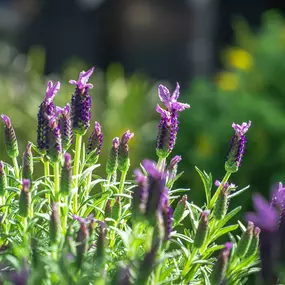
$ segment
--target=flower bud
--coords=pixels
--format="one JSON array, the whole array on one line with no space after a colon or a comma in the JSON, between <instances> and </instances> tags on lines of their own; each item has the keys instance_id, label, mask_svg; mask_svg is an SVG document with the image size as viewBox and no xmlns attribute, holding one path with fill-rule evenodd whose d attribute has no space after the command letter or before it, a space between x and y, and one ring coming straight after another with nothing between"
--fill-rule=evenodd
<instances>
[{"instance_id":1,"label":"flower bud","mask_svg":"<svg viewBox=\"0 0 285 285\"><path fill-rule=\"evenodd\" d=\"M106 218L110 218L112 214L111 200L109 199L108 198L105 208L105 213L104 217Z\"/></svg>"},{"instance_id":2,"label":"flower bud","mask_svg":"<svg viewBox=\"0 0 285 285\"><path fill-rule=\"evenodd\" d=\"M119 142L119 138L117 137L116 136L113 140L112 144L112 148L110 150L109 155L106 166L106 172L108 175L112 175L116 172L118 164L118 156Z\"/></svg>"},{"instance_id":3,"label":"flower bud","mask_svg":"<svg viewBox=\"0 0 285 285\"><path fill-rule=\"evenodd\" d=\"M33 162L32 147L32 143L28 143L27 147L24 153L23 154L22 160L23 162L22 177L31 181L32 181L33 169L34 171Z\"/></svg>"},{"instance_id":4,"label":"flower bud","mask_svg":"<svg viewBox=\"0 0 285 285\"><path fill-rule=\"evenodd\" d=\"M174 179L175 179L177 172L178 167L178 163L182 160L181 156L177 155L173 157L170 162L167 169L168 173L168 180L170 180L170 181Z\"/></svg>"},{"instance_id":5,"label":"flower bud","mask_svg":"<svg viewBox=\"0 0 285 285\"><path fill-rule=\"evenodd\" d=\"M6 191L8 185L7 184L7 176L5 171L5 167L3 161L0 161L0 195L2 198L5 194L5 190Z\"/></svg>"},{"instance_id":6,"label":"flower bud","mask_svg":"<svg viewBox=\"0 0 285 285\"><path fill-rule=\"evenodd\" d=\"M252 256L258 251L259 245L259 236L261 231L259 227L255 227L252 238L251 242L246 253L245 258L248 258Z\"/></svg>"},{"instance_id":7,"label":"flower bud","mask_svg":"<svg viewBox=\"0 0 285 285\"><path fill-rule=\"evenodd\" d=\"M131 133L128 129L123 135L121 139L121 141L119 145L118 156L118 169L122 172L126 172L129 168L130 164L129 153L129 148L128 143L130 139L134 136L134 133Z\"/></svg>"},{"instance_id":8,"label":"flower bud","mask_svg":"<svg viewBox=\"0 0 285 285\"><path fill-rule=\"evenodd\" d=\"M178 202L174 211L173 216L174 225L177 225L180 221L181 220L186 209L187 195L184 195L180 201Z\"/></svg>"},{"instance_id":9,"label":"flower bud","mask_svg":"<svg viewBox=\"0 0 285 285\"><path fill-rule=\"evenodd\" d=\"M85 222L84 224L84 222L80 224L80 227L77 236L76 241L77 245L76 248L77 256L76 261L78 269L79 268L81 268L83 260L87 252L88 248L89 232Z\"/></svg>"},{"instance_id":10,"label":"flower bud","mask_svg":"<svg viewBox=\"0 0 285 285\"><path fill-rule=\"evenodd\" d=\"M61 133L62 141L62 147L64 152L68 150L70 147L72 143L73 137L72 124L70 110L70 105L68 104L63 108L56 107L56 114L59 121L59 125Z\"/></svg>"},{"instance_id":11,"label":"flower bud","mask_svg":"<svg viewBox=\"0 0 285 285\"><path fill-rule=\"evenodd\" d=\"M228 264L229 257L230 255L230 251L232 247L232 243L229 242L225 244L225 248L223 250L220 254L215 264L214 265L212 272L210 276L211 285L220 285L223 280L225 276Z\"/></svg>"},{"instance_id":12,"label":"flower bud","mask_svg":"<svg viewBox=\"0 0 285 285\"><path fill-rule=\"evenodd\" d=\"M71 156L69 153L65 153L64 156L64 164L62 168L60 184L60 190L61 194L67 196L70 194L72 187L72 169Z\"/></svg>"},{"instance_id":13,"label":"flower bud","mask_svg":"<svg viewBox=\"0 0 285 285\"><path fill-rule=\"evenodd\" d=\"M226 183L222 185L222 188L219 194L217 201L216 201L213 214L215 219L218 220L219 220L223 219L226 214L228 205L229 183Z\"/></svg>"},{"instance_id":14,"label":"flower bud","mask_svg":"<svg viewBox=\"0 0 285 285\"><path fill-rule=\"evenodd\" d=\"M54 202L52 205L52 211L50 219L50 242L51 244L55 244L57 242L60 235L61 228L60 219L58 212L57 206Z\"/></svg>"},{"instance_id":15,"label":"flower bud","mask_svg":"<svg viewBox=\"0 0 285 285\"><path fill-rule=\"evenodd\" d=\"M51 160L53 162L57 162L60 160L62 152L61 135L59 126L57 120L54 118L56 117L52 117L49 122L49 134L48 143L47 154Z\"/></svg>"},{"instance_id":16,"label":"flower bud","mask_svg":"<svg viewBox=\"0 0 285 285\"><path fill-rule=\"evenodd\" d=\"M201 248L205 241L207 237L208 232L209 216L210 212L208 211L204 211L203 213L202 211L201 217L196 233L194 240L194 247L197 248Z\"/></svg>"},{"instance_id":17,"label":"flower bud","mask_svg":"<svg viewBox=\"0 0 285 285\"><path fill-rule=\"evenodd\" d=\"M118 221L120 219L121 215L121 210L122 208L121 203L119 195L116 199L116 200L112 208L112 217L111 215L112 219L115 219L113 220Z\"/></svg>"},{"instance_id":18,"label":"flower bud","mask_svg":"<svg viewBox=\"0 0 285 285\"><path fill-rule=\"evenodd\" d=\"M236 253L239 258L242 258L247 252L251 242L253 236L254 224L253 222L249 221L248 224L247 230L244 232L243 233L237 245Z\"/></svg>"},{"instance_id":19,"label":"flower bud","mask_svg":"<svg viewBox=\"0 0 285 285\"><path fill-rule=\"evenodd\" d=\"M14 158L18 156L19 155L18 144L15 132L10 120L10 118L3 114L1 116L4 123L4 141L7 153L10 158Z\"/></svg>"},{"instance_id":20,"label":"flower bud","mask_svg":"<svg viewBox=\"0 0 285 285\"><path fill-rule=\"evenodd\" d=\"M87 83L95 68L92 68L86 72L84 71L80 72L78 81L70 80L69 83L77 86L71 100L71 109L72 125L74 133L80 135L84 135L86 132L90 125L92 100L89 94L89 89L93 88L93 84Z\"/></svg>"},{"instance_id":21,"label":"flower bud","mask_svg":"<svg viewBox=\"0 0 285 285\"><path fill-rule=\"evenodd\" d=\"M105 223L101 222L99 222L99 230L97 242L97 249L95 255L95 259L98 266L102 266L105 258L106 239L106 231L107 231Z\"/></svg>"},{"instance_id":22,"label":"flower bud","mask_svg":"<svg viewBox=\"0 0 285 285\"><path fill-rule=\"evenodd\" d=\"M88 162L90 165L97 163L99 156L101 152L103 140L103 135L100 124L96 121L95 123L95 127L90 136L88 140L88 143L86 151L87 155L90 155L91 155L91 157L89 157ZM92 156L91 154L93 150L93 152ZM96 150L95 154L94 151L94 150Z\"/></svg>"},{"instance_id":23,"label":"flower bud","mask_svg":"<svg viewBox=\"0 0 285 285\"><path fill-rule=\"evenodd\" d=\"M30 209L31 202L30 185L30 181L26 179L23 179L22 185L22 189L20 194L19 207L19 214L23 217L28 217Z\"/></svg>"}]
</instances>

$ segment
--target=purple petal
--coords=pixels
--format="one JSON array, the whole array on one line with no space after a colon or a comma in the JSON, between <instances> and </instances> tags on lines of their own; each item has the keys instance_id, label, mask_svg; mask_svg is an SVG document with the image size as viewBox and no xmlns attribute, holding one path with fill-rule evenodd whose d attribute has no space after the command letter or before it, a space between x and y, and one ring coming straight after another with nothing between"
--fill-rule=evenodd
<instances>
[{"instance_id":1,"label":"purple petal","mask_svg":"<svg viewBox=\"0 0 285 285\"><path fill-rule=\"evenodd\" d=\"M234 129L236 133L239 137L243 136L248 130L251 125L251 121L248 121L248 123L244 122L240 125L233 123L232 126Z\"/></svg>"},{"instance_id":2,"label":"purple petal","mask_svg":"<svg viewBox=\"0 0 285 285\"><path fill-rule=\"evenodd\" d=\"M149 175L153 177L158 179L162 177L162 173L157 169L157 166L155 162L151 160L146 159L144 160L143 160L142 164L145 169Z\"/></svg>"},{"instance_id":3,"label":"purple petal","mask_svg":"<svg viewBox=\"0 0 285 285\"><path fill-rule=\"evenodd\" d=\"M135 168L134 173L136 177L136 182L139 183L143 183L146 179L146 178L140 169L136 169Z\"/></svg>"},{"instance_id":4,"label":"purple petal","mask_svg":"<svg viewBox=\"0 0 285 285\"><path fill-rule=\"evenodd\" d=\"M130 130L127 130L122 136L121 142L123 145L127 144L130 139L134 136L134 133L131 133Z\"/></svg>"},{"instance_id":5,"label":"purple petal","mask_svg":"<svg viewBox=\"0 0 285 285\"><path fill-rule=\"evenodd\" d=\"M156 110L159 114L160 112L161 117L164 119L170 119L170 113L162 108L157 104L156 106Z\"/></svg>"},{"instance_id":6,"label":"purple petal","mask_svg":"<svg viewBox=\"0 0 285 285\"><path fill-rule=\"evenodd\" d=\"M160 99L165 105L168 109L170 106L169 104L171 100L169 89L168 91L168 88L161 84L160 84L158 88L158 95Z\"/></svg>"},{"instance_id":7,"label":"purple petal","mask_svg":"<svg viewBox=\"0 0 285 285\"><path fill-rule=\"evenodd\" d=\"M215 182L215 186L219 187L221 183L219 180L216 180Z\"/></svg>"},{"instance_id":8,"label":"purple petal","mask_svg":"<svg viewBox=\"0 0 285 285\"><path fill-rule=\"evenodd\" d=\"M9 117L3 114L2 113L1 117L3 121L7 127L11 126L11 122Z\"/></svg>"},{"instance_id":9,"label":"purple petal","mask_svg":"<svg viewBox=\"0 0 285 285\"><path fill-rule=\"evenodd\" d=\"M46 95L45 100L49 103L51 103L55 96L58 91L59 91L60 87L60 83L59 81L57 82L53 85L53 83L54 82L50 81L49 80L46 91Z\"/></svg>"},{"instance_id":10,"label":"purple petal","mask_svg":"<svg viewBox=\"0 0 285 285\"><path fill-rule=\"evenodd\" d=\"M171 108L174 110L176 110L180 112L186 110L184 109L190 108L190 105L185 103L176 102L172 102L171 104Z\"/></svg>"},{"instance_id":11,"label":"purple petal","mask_svg":"<svg viewBox=\"0 0 285 285\"><path fill-rule=\"evenodd\" d=\"M119 144L119 138L117 137L115 137L112 142L112 145L115 149L118 148Z\"/></svg>"},{"instance_id":12,"label":"purple petal","mask_svg":"<svg viewBox=\"0 0 285 285\"><path fill-rule=\"evenodd\" d=\"M180 93L179 89L180 91L180 86L178 82L176 83L176 87L171 98L172 101L177 101L179 97Z\"/></svg>"},{"instance_id":13,"label":"purple petal","mask_svg":"<svg viewBox=\"0 0 285 285\"><path fill-rule=\"evenodd\" d=\"M94 70L94 67L91 68L91 69L85 72L86 71L82 71L80 72L78 81L73 80L69 80L69 83L75 85L80 89L89 88L93 88L93 86L90 82L89 84L88 81L90 78Z\"/></svg>"},{"instance_id":14,"label":"purple petal","mask_svg":"<svg viewBox=\"0 0 285 285\"><path fill-rule=\"evenodd\" d=\"M95 121L95 131L97 135L100 135L102 131L101 126L99 123L100 122Z\"/></svg>"}]
</instances>

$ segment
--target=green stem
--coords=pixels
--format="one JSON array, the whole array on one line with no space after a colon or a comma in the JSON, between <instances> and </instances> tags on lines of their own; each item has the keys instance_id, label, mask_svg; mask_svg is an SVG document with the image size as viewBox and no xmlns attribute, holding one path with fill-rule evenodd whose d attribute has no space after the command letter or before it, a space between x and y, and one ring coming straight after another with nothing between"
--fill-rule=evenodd
<instances>
[{"instance_id":1,"label":"green stem","mask_svg":"<svg viewBox=\"0 0 285 285\"><path fill-rule=\"evenodd\" d=\"M12 159L14 167L15 175L18 180L19 178L19 168L17 160L17 157L13 157Z\"/></svg>"},{"instance_id":2,"label":"green stem","mask_svg":"<svg viewBox=\"0 0 285 285\"><path fill-rule=\"evenodd\" d=\"M127 171L123 171L121 174L120 184L119 188L119 192L120 194L123 193L125 181L127 173Z\"/></svg>"},{"instance_id":3,"label":"green stem","mask_svg":"<svg viewBox=\"0 0 285 285\"><path fill-rule=\"evenodd\" d=\"M59 162L55 162L54 165L54 189L55 201L58 202L59 200L60 181L60 177Z\"/></svg>"},{"instance_id":4,"label":"green stem","mask_svg":"<svg viewBox=\"0 0 285 285\"><path fill-rule=\"evenodd\" d=\"M73 198L73 213L75 214L77 211L77 204L78 184L79 178L78 180L79 170L80 156L81 152L82 140L82 136L78 134L76 134L75 152L74 165L73 172L74 178L74 182L75 192Z\"/></svg>"},{"instance_id":5,"label":"green stem","mask_svg":"<svg viewBox=\"0 0 285 285\"><path fill-rule=\"evenodd\" d=\"M222 189L224 184L227 182L231 175L231 172L226 172L226 173L218 188L215 193L210 202L209 209L212 209Z\"/></svg>"},{"instance_id":6,"label":"green stem","mask_svg":"<svg viewBox=\"0 0 285 285\"><path fill-rule=\"evenodd\" d=\"M45 182L47 185L49 182L50 170L49 166L49 162L47 161L43 161L44 166L44 170ZM49 205L50 203L50 193L46 193L45 196L48 201Z\"/></svg>"},{"instance_id":7,"label":"green stem","mask_svg":"<svg viewBox=\"0 0 285 285\"><path fill-rule=\"evenodd\" d=\"M61 218L62 230L62 234L65 235L67 227L68 211L69 206L68 201L68 195L65 195L63 198L64 202L63 200L63 205Z\"/></svg>"},{"instance_id":8,"label":"green stem","mask_svg":"<svg viewBox=\"0 0 285 285\"><path fill-rule=\"evenodd\" d=\"M166 158L163 158L159 157L157 164L157 166L158 170L162 172L163 171L165 166Z\"/></svg>"}]
</instances>

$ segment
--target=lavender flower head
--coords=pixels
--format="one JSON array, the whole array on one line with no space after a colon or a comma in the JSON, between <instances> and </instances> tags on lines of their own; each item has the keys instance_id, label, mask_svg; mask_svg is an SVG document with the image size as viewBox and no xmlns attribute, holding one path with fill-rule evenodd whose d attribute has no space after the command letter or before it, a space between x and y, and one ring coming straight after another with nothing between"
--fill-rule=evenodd
<instances>
[{"instance_id":1,"label":"lavender flower head","mask_svg":"<svg viewBox=\"0 0 285 285\"><path fill-rule=\"evenodd\" d=\"M27 179L32 180L33 170L33 161L32 148L32 144L33 143L29 142L24 153L23 152L22 162L23 160L22 177Z\"/></svg>"},{"instance_id":2,"label":"lavender flower head","mask_svg":"<svg viewBox=\"0 0 285 285\"><path fill-rule=\"evenodd\" d=\"M179 92L180 87L177 82L176 88L171 97L171 95L169 90L163 85L159 85L158 92L159 97L166 107L168 109L166 110L157 105L155 110L161 115L161 119L158 127L157 144L156 150L157 154L160 158L166 158L170 153L172 151L175 144L177 135L179 122L178 121L178 113L190 107L190 105L178 102Z\"/></svg>"},{"instance_id":3,"label":"lavender flower head","mask_svg":"<svg viewBox=\"0 0 285 285\"><path fill-rule=\"evenodd\" d=\"M147 191L147 195L148 199L147 199L145 207L146 211L145 214L150 223L154 225L156 222L156 214L160 212L164 197L165 193L165 191L166 173L162 172L160 172L157 168L157 167L156 163L150 160L145 160L141 163L148 174Z\"/></svg>"},{"instance_id":4,"label":"lavender flower head","mask_svg":"<svg viewBox=\"0 0 285 285\"><path fill-rule=\"evenodd\" d=\"M129 147L128 143L131 138L134 137L134 133L131 133L130 130L127 130L122 136L119 146L118 155L118 169L122 172L123 172L127 171L130 165L129 154Z\"/></svg>"},{"instance_id":5,"label":"lavender flower head","mask_svg":"<svg viewBox=\"0 0 285 285\"><path fill-rule=\"evenodd\" d=\"M92 155L91 156L88 161L88 163L95 164L97 161L101 152L103 140L103 135L102 131L101 126L96 120L95 123L95 127L90 136L88 140L88 143L86 151L88 155ZM94 150L96 150L95 154L94 151ZM93 154L90 153L94 152L93 153Z\"/></svg>"},{"instance_id":6,"label":"lavender flower head","mask_svg":"<svg viewBox=\"0 0 285 285\"><path fill-rule=\"evenodd\" d=\"M85 134L90 125L91 113L91 108L92 100L89 94L89 89L93 88L93 84L87 83L94 70L94 66L86 72L84 71L80 72L78 81L72 80L69 81L70 84L77 85L71 101L71 113L73 130L75 134L81 135Z\"/></svg>"},{"instance_id":7,"label":"lavender flower head","mask_svg":"<svg viewBox=\"0 0 285 285\"><path fill-rule=\"evenodd\" d=\"M1 117L4 123L4 138L5 146L7 153L10 158L14 158L18 156L19 155L18 144L16 136L15 131L12 125L9 117L3 114L2 113Z\"/></svg>"},{"instance_id":8,"label":"lavender flower head","mask_svg":"<svg viewBox=\"0 0 285 285\"><path fill-rule=\"evenodd\" d=\"M93 66L91 69L86 72L84 71L80 72L79 77L80 78L76 81L77 80L69 80L69 83L73 85L76 85L78 89L83 90L86 88L88 88L92 89L93 87L94 86L90 83L88 83L88 81L90 78L95 68Z\"/></svg>"},{"instance_id":9,"label":"lavender flower head","mask_svg":"<svg viewBox=\"0 0 285 285\"><path fill-rule=\"evenodd\" d=\"M62 147L64 151L67 151L71 145L72 144L73 136L72 126L71 117L70 110L71 112L70 105L68 104L63 108L59 108L61 107L56 106L56 117L58 118L59 122L60 129L62 138Z\"/></svg>"},{"instance_id":10,"label":"lavender flower head","mask_svg":"<svg viewBox=\"0 0 285 285\"><path fill-rule=\"evenodd\" d=\"M256 213L248 213L245 218L249 221L251 221L260 228L266 230L270 232L274 232L277 228L278 227L279 215L276 209L271 207L267 201L259 194L254 194L253 199L254 207L256 211Z\"/></svg>"},{"instance_id":11,"label":"lavender flower head","mask_svg":"<svg viewBox=\"0 0 285 285\"><path fill-rule=\"evenodd\" d=\"M44 100L40 105L37 117L38 117L37 136L37 145L39 150L43 153L45 153L48 147L49 125L49 118L56 115L56 109L53 100L60 87L60 82L57 82L53 85L52 81L49 81L47 86L45 99Z\"/></svg>"},{"instance_id":12,"label":"lavender flower head","mask_svg":"<svg viewBox=\"0 0 285 285\"><path fill-rule=\"evenodd\" d=\"M230 144L226 159L225 166L226 171L233 173L238 171L239 166L240 167L242 159L244 154L246 142L246 137L245 135L251 125L251 121L247 121L249 122L247 123L244 122L240 125L233 123L232 126L235 131L235 133L230 142Z\"/></svg>"}]
</instances>

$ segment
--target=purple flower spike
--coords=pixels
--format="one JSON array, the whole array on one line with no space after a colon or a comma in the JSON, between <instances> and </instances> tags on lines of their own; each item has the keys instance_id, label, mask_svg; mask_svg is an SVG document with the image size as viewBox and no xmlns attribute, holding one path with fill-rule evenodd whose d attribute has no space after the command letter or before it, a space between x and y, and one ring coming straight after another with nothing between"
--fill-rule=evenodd
<instances>
[{"instance_id":1,"label":"purple flower spike","mask_svg":"<svg viewBox=\"0 0 285 285\"><path fill-rule=\"evenodd\" d=\"M174 91L172 97L169 90L165 86L161 84L158 89L158 94L160 99L164 104L170 112L174 111L183 111L188 108L190 108L190 105L188 104L181 103L177 101L179 97L180 93L179 91L180 87L178 83L177 82L175 91Z\"/></svg>"},{"instance_id":2,"label":"purple flower spike","mask_svg":"<svg viewBox=\"0 0 285 285\"><path fill-rule=\"evenodd\" d=\"M174 147L176 140L178 129L179 122L178 119L178 112L184 111L185 109L190 108L190 105L178 102L179 94L179 90L180 86L177 82L176 88L172 96L167 88L163 85L159 85L158 91L159 99L163 102L167 109L166 111L158 105L156 107L156 111L161 115L161 119L158 127L157 144L156 150L157 154L160 158L166 158L170 154Z\"/></svg>"},{"instance_id":3,"label":"purple flower spike","mask_svg":"<svg viewBox=\"0 0 285 285\"><path fill-rule=\"evenodd\" d=\"M88 143L86 151L89 156L96 148L96 152L91 155L91 157L89 157L88 162L90 164L95 164L98 160L99 156L101 152L103 141L103 135L101 127L101 126L96 120L94 129L92 132L88 140Z\"/></svg>"},{"instance_id":4,"label":"purple flower spike","mask_svg":"<svg viewBox=\"0 0 285 285\"><path fill-rule=\"evenodd\" d=\"M107 161L106 167L106 171L108 175L114 175L116 172L118 164L118 158L119 142L119 138L117 137L115 137L112 142L112 148L111 148L109 153L109 157Z\"/></svg>"},{"instance_id":5,"label":"purple flower spike","mask_svg":"<svg viewBox=\"0 0 285 285\"><path fill-rule=\"evenodd\" d=\"M9 127L11 126L11 122L9 117L3 114L2 113L1 117L6 126Z\"/></svg>"},{"instance_id":6,"label":"purple flower spike","mask_svg":"<svg viewBox=\"0 0 285 285\"><path fill-rule=\"evenodd\" d=\"M277 210L271 207L270 206L268 202L259 194L255 194L253 197L254 206L256 211L256 213L248 213L245 218L249 221L251 221L260 228L272 232L276 230L278 225L279 216Z\"/></svg>"},{"instance_id":7,"label":"purple flower spike","mask_svg":"<svg viewBox=\"0 0 285 285\"><path fill-rule=\"evenodd\" d=\"M69 83L75 85L81 90L85 89L86 88L92 89L93 87L94 86L90 83L88 83L88 81L92 74L95 68L96 67L92 67L91 69L86 72L84 71L80 72L78 81L72 80L69 81Z\"/></svg>"},{"instance_id":8,"label":"purple flower spike","mask_svg":"<svg viewBox=\"0 0 285 285\"><path fill-rule=\"evenodd\" d=\"M233 123L232 126L233 127L235 131L237 136L240 137L244 136L248 130L251 125L251 121L248 121L248 123L244 122L240 125Z\"/></svg>"},{"instance_id":9,"label":"purple flower spike","mask_svg":"<svg viewBox=\"0 0 285 285\"><path fill-rule=\"evenodd\" d=\"M50 104L53 100L57 92L59 91L60 87L60 83L59 81L57 82L53 85L53 82L51 81L49 81L47 87L46 91L46 95L45 100L47 104Z\"/></svg>"},{"instance_id":10,"label":"purple flower spike","mask_svg":"<svg viewBox=\"0 0 285 285\"><path fill-rule=\"evenodd\" d=\"M129 148L128 143L130 139L134 136L134 133L131 133L130 130L127 130L122 136L119 147L118 156L118 169L122 172L124 172L128 170L130 165L129 154Z\"/></svg>"},{"instance_id":11,"label":"purple flower spike","mask_svg":"<svg viewBox=\"0 0 285 285\"><path fill-rule=\"evenodd\" d=\"M242 159L244 154L246 143L246 137L245 135L251 125L251 121L247 122L249 123L242 123L242 125L240 125L233 123L232 125L233 129L234 127L235 133L230 142L230 146L227 154L225 166L226 171L233 173L238 171L239 166L240 167Z\"/></svg>"},{"instance_id":12,"label":"purple flower spike","mask_svg":"<svg viewBox=\"0 0 285 285\"><path fill-rule=\"evenodd\" d=\"M147 160L143 160L142 164L145 169L150 176L157 179L161 179L163 175L163 173L158 170L157 167L156 163L154 161L146 159Z\"/></svg>"},{"instance_id":13,"label":"purple flower spike","mask_svg":"<svg viewBox=\"0 0 285 285\"><path fill-rule=\"evenodd\" d=\"M89 94L89 89L94 87L93 85L87 82L93 72L94 68L92 68L86 72L83 71L80 73L78 81L72 80L68 81L72 84L77 85L74 94L72 95L71 106L71 114L73 130L75 134L81 135L85 134L90 125L92 100Z\"/></svg>"}]
</instances>

